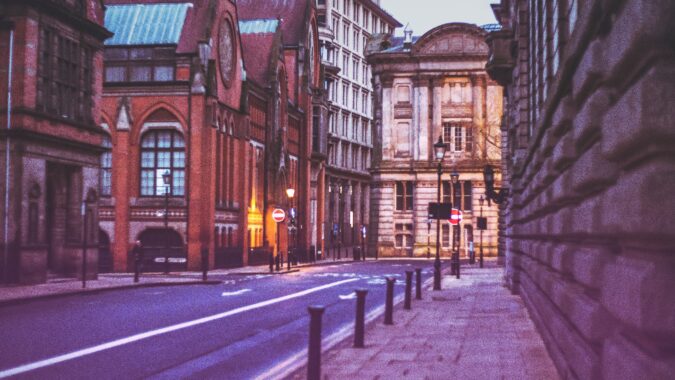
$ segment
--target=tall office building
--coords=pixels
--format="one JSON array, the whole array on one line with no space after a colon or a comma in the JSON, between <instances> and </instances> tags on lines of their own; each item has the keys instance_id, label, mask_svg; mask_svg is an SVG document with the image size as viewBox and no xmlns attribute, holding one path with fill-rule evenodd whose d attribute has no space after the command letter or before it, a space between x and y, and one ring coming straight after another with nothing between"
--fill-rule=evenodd
<instances>
[{"instance_id":1,"label":"tall office building","mask_svg":"<svg viewBox=\"0 0 675 380\"><path fill-rule=\"evenodd\" d=\"M364 55L364 48L369 38L374 34L385 33L393 34L394 28L402 26L399 22L381 8L378 1L366 0L317 0L317 16L321 56L324 67L325 86L331 104L328 113L329 126L325 191L325 218L323 232L324 246L328 254L342 255L351 253L364 242L363 237L367 234L370 181L371 177L369 173L373 143L372 136L372 122L373 118L371 72Z\"/></svg>"}]
</instances>

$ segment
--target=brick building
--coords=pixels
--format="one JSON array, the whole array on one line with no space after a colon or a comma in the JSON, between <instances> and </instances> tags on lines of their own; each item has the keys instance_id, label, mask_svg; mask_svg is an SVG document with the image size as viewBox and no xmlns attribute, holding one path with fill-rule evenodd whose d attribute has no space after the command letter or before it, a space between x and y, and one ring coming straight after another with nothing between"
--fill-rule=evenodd
<instances>
[{"instance_id":1,"label":"brick building","mask_svg":"<svg viewBox=\"0 0 675 380\"><path fill-rule=\"evenodd\" d=\"M500 166L501 154L501 132L499 128L502 112L502 88L485 73L488 49L484 41L486 32L476 25L452 23L438 26L419 37L413 37L410 30L405 31L405 38L378 34L367 45L367 59L372 68L375 89L374 102L373 162L370 171L373 177L370 195L370 246L381 256L425 256L435 254L436 221L429 218L429 203L437 200L439 182L433 146L440 138L446 145L440 188L441 201L463 211L463 219L458 229L453 229L447 219L440 222L440 256L450 256L453 246L459 246L460 255L465 255L473 245L478 252L480 243L486 255L497 255L498 206L480 201L485 193L483 170L485 165ZM477 218L482 216L488 219L488 228L482 235L476 230ZM457 183L451 183L451 171L459 174ZM501 173L497 170L497 181Z\"/></svg>"},{"instance_id":2,"label":"brick building","mask_svg":"<svg viewBox=\"0 0 675 380\"><path fill-rule=\"evenodd\" d=\"M98 123L101 97L102 43L110 34L103 26L104 8L101 1L67 0L16 1L8 0L0 3L0 161L2 169L0 215L1 282L37 283L46 281L48 274L81 276L85 257L87 278L95 278L97 263L97 202L99 195L99 157L104 134Z\"/></svg>"},{"instance_id":3,"label":"brick building","mask_svg":"<svg viewBox=\"0 0 675 380\"><path fill-rule=\"evenodd\" d=\"M492 7L503 28L486 37L492 53L486 67L491 76L506 87L504 129L508 134L507 147L504 151L507 184L512 194L506 212L507 281L514 292L520 293L538 327L563 378L606 379L671 379L675 370L675 303L671 301L675 282L675 179L675 123L675 70L673 28L675 21L675 2L631 0L605 1L552 0L503 0Z\"/></svg>"},{"instance_id":4,"label":"brick building","mask_svg":"<svg viewBox=\"0 0 675 380\"><path fill-rule=\"evenodd\" d=\"M242 91L244 71L235 5L228 1L200 0L188 2L174 1L111 0L107 2L106 26L116 34L105 42L104 98L102 104L102 124L108 133L106 143L112 149L102 157L102 172L100 214L101 237L111 240L112 270L123 271L132 268L128 253L134 241L141 240L145 249L145 270L164 270L167 257L170 270L201 268L201 250L207 250L210 267L245 265L247 258L247 210L250 189L246 182L249 161L240 159L250 155L249 132Z\"/></svg>"},{"instance_id":5,"label":"brick building","mask_svg":"<svg viewBox=\"0 0 675 380\"><path fill-rule=\"evenodd\" d=\"M292 250L301 259L306 259L322 245L321 232L323 213L319 205L323 203L324 194L325 126L325 104L321 82L318 36L315 5L313 0L301 0L266 2L264 7L256 0L238 0L237 5L240 19L248 27L242 38L246 44L262 43L259 45L247 45L245 58L247 67L251 65L251 92L250 97L251 117L259 126L265 119L268 133L265 167L266 179L264 194L265 205L263 237L258 244L276 245L274 241L276 229L281 228L281 250ZM290 211L291 205L297 212L294 226L289 225L289 221L277 226L271 219L271 210L277 206ZM292 200L288 199L285 191L289 187L296 191Z\"/></svg>"}]
</instances>

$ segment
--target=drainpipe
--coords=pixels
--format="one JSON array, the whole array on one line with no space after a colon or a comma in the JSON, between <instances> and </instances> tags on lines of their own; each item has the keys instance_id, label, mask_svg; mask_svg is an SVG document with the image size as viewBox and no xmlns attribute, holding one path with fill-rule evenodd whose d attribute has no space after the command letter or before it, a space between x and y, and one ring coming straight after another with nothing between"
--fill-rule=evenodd
<instances>
[{"instance_id":1,"label":"drainpipe","mask_svg":"<svg viewBox=\"0 0 675 380\"><path fill-rule=\"evenodd\" d=\"M6 146L5 185L4 220L4 234L3 241L4 245L3 260L3 271L2 276L3 282L8 282L8 255L9 251L8 247L9 237L8 231L9 223L9 211L10 167L10 139L11 117L11 101L12 79L13 52L14 32L14 23L10 21L6 21L0 27L3 29L7 28L10 32L9 41L9 53L8 76L7 103L7 121Z\"/></svg>"}]
</instances>

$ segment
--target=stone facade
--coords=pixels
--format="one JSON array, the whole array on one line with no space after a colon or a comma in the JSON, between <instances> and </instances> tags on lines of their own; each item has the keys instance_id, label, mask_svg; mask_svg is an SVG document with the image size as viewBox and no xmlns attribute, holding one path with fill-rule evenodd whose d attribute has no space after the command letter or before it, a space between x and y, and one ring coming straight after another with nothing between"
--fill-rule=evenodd
<instances>
[{"instance_id":1,"label":"stone facade","mask_svg":"<svg viewBox=\"0 0 675 380\"><path fill-rule=\"evenodd\" d=\"M98 125L101 95L102 43L111 34L103 27L104 7L101 1L70 1L48 0L26 2L9 0L0 4L0 149L0 165L2 169L0 213L2 217L0 224L0 282L38 283L45 282L49 274L82 277L84 268L87 278L96 278L98 243L99 156L104 132Z\"/></svg>"},{"instance_id":2,"label":"stone facade","mask_svg":"<svg viewBox=\"0 0 675 380\"><path fill-rule=\"evenodd\" d=\"M509 136L504 155L512 196L507 205L505 229L508 283L513 292L521 293L563 378L606 379L671 379L675 370L675 303L671 301L675 282L675 176L674 146L675 52L673 41L675 2L669 1L620 0L616 1L546 1L504 0L492 6L503 28L487 36L492 55L486 70L507 88L504 127Z\"/></svg>"},{"instance_id":3,"label":"stone facade","mask_svg":"<svg viewBox=\"0 0 675 380\"><path fill-rule=\"evenodd\" d=\"M501 135L502 89L486 75L487 47L484 41L485 31L476 25L450 23L435 28L418 38L407 30L404 38L376 35L367 46L368 60L373 68L373 80L375 88L373 151L371 203L371 237L368 244L381 256L424 256L435 254L436 222L428 218L429 203L437 201L439 183L433 146L440 137L448 148L442 166L441 202L452 203L464 213L460 228L459 244L461 254L466 255L472 245L477 253L481 244L486 255L497 255L498 206L486 202L481 206L479 200L485 193L483 170L486 163L499 168L501 155ZM447 220L441 220L440 237L441 256L449 256L456 235ZM487 230L480 233L475 223L480 214L488 219ZM459 172L459 184L451 185L449 173Z\"/></svg>"}]
</instances>

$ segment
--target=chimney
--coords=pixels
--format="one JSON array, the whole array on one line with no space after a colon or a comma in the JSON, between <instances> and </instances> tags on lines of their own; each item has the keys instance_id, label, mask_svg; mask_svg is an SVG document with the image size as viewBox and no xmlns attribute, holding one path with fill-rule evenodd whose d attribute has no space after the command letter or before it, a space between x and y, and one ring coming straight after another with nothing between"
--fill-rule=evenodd
<instances>
[{"instance_id":1,"label":"chimney","mask_svg":"<svg viewBox=\"0 0 675 380\"><path fill-rule=\"evenodd\" d=\"M411 28L410 30L409 24L406 24L406 26L404 30L404 40L403 47L406 49L410 49L412 45L412 36L413 32Z\"/></svg>"}]
</instances>

